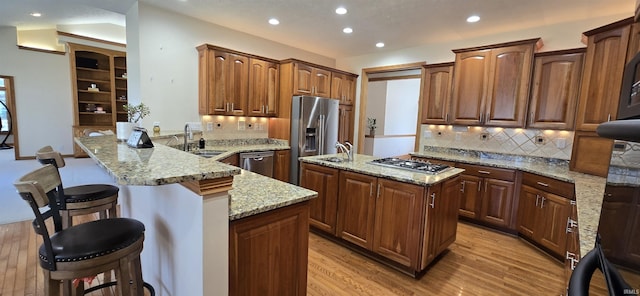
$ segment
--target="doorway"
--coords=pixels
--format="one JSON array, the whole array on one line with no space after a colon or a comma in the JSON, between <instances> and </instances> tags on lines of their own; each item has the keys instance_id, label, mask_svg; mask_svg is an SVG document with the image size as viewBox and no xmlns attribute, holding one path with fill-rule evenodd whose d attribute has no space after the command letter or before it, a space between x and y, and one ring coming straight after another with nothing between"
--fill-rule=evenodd
<instances>
[{"instance_id":1,"label":"doorway","mask_svg":"<svg viewBox=\"0 0 640 296\"><path fill-rule=\"evenodd\" d=\"M0 149L3 150L13 149L14 153L14 159L18 160L18 148L17 123L15 107L15 95L14 90L13 77L0 75L0 132Z\"/></svg>"},{"instance_id":2,"label":"doorway","mask_svg":"<svg viewBox=\"0 0 640 296\"><path fill-rule=\"evenodd\" d=\"M424 62L362 69L359 114L358 153L372 155L379 157L400 156L405 155L415 150L416 132L418 124L418 112L421 87L421 73ZM370 131L369 127L374 118L376 122L375 134ZM407 116L402 115L403 110L407 110Z\"/></svg>"}]
</instances>

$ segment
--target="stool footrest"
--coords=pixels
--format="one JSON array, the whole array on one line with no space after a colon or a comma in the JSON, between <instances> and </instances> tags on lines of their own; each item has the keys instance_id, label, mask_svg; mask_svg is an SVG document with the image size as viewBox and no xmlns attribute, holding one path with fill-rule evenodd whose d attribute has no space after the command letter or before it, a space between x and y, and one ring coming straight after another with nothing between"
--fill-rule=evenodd
<instances>
[{"instance_id":1,"label":"stool footrest","mask_svg":"<svg viewBox=\"0 0 640 296\"><path fill-rule=\"evenodd\" d=\"M117 285L117 281L113 281L105 283L104 283L84 290L84 295L91 293L95 291L101 290L101 289ZM147 282L143 282L143 286L145 289L146 287L149 292L151 296L155 296L155 289L148 283ZM130 281L130 285L134 282Z\"/></svg>"}]
</instances>

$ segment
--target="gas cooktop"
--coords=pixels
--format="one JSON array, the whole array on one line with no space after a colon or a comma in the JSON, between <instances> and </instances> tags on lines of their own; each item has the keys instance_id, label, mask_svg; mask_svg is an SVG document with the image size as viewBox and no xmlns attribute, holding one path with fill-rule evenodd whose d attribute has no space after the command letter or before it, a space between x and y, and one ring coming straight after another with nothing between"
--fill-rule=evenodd
<instances>
[{"instance_id":1,"label":"gas cooktop","mask_svg":"<svg viewBox=\"0 0 640 296\"><path fill-rule=\"evenodd\" d=\"M371 164L394 168L402 169L417 172L434 175L452 169L452 167L446 165L420 161L395 158L389 157L391 158L385 158L374 160L370 162Z\"/></svg>"}]
</instances>

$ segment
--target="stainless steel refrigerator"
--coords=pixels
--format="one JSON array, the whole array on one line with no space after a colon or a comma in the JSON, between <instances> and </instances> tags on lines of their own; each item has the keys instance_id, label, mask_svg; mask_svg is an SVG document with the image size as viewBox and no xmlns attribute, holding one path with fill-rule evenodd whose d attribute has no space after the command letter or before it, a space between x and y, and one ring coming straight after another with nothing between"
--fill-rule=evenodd
<instances>
[{"instance_id":1,"label":"stainless steel refrigerator","mask_svg":"<svg viewBox=\"0 0 640 296\"><path fill-rule=\"evenodd\" d=\"M291 154L290 183L295 184L299 184L299 157L317 155L332 154L337 152L335 145L338 139L338 127L339 101L334 99L308 96L293 96L292 101L291 124L291 134L290 138Z\"/></svg>"}]
</instances>

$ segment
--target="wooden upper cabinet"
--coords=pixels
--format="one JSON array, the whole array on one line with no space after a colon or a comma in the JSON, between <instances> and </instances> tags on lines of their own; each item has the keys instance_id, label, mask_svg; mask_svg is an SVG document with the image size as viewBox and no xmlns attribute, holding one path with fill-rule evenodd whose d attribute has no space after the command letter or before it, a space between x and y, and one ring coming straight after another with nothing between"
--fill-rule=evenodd
<instances>
[{"instance_id":1,"label":"wooden upper cabinet","mask_svg":"<svg viewBox=\"0 0 640 296\"><path fill-rule=\"evenodd\" d=\"M540 53L535 55L534 62L534 72L529 107L529 114L527 126L531 128L550 129L572 130L574 127L576 108L579 92L584 55L585 49L570 50Z\"/></svg>"},{"instance_id":2,"label":"wooden upper cabinet","mask_svg":"<svg viewBox=\"0 0 640 296\"><path fill-rule=\"evenodd\" d=\"M540 39L531 39L509 43L469 49L455 50L456 56L454 75L454 87L452 103L453 124L482 125L508 127L524 127L526 106L530 87L531 69L535 47Z\"/></svg>"},{"instance_id":3,"label":"wooden upper cabinet","mask_svg":"<svg viewBox=\"0 0 640 296\"><path fill-rule=\"evenodd\" d=\"M276 116L277 112L279 91L279 63L255 58L251 58L250 61L248 106L248 116Z\"/></svg>"},{"instance_id":4,"label":"wooden upper cabinet","mask_svg":"<svg viewBox=\"0 0 640 296\"><path fill-rule=\"evenodd\" d=\"M198 46L199 56L199 114L204 115L246 115L249 78L249 58L245 56L216 49L206 45Z\"/></svg>"},{"instance_id":5,"label":"wooden upper cabinet","mask_svg":"<svg viewBox=\"0 0 640 296\"><path fill-rule=\"evenodd\" d=\"M490 50L486 49L469 52L456 53L456 57L454 69L454 86L453 90L451 111L453 124L470 125L477 125L481 124L481 116L484 112L484 107L489 71Z\"/></svg>"},{"instance_id":6,"label":"wooden upper cabinet","mask_svg":"<svg viewBox=\"0 0 640 296\"><path fill-rule=\"evenodd\" d=\"M422 75L421 112L421 124L449 124L449 117L451 98L451 92L453 73L453 63L446 64L441 64L427 65L423 66Z\"/></svg>"},{"instance_id":7,"label":"wooden upper cabinet","mask_svg":"<svg viewBox=\"0 0 640 296\"><path fill-rule=\"evenodd\" d=\"M353 105L355 101L355 92L356 82L357 76L334 72L331 75L332 78L331 83L331 98L339 99L341 104Z\"/></svg>"},{"instance_id":8,"label":"wooden upper cabinet","mask_svg":"<svg viewBox=\"0 0 640 296\"><path fill-rule=\"evenodd\" d=\"M330 71L318 68L302 63L294 63L294 70L293 82L294 90L294 95L307 95L323 97L330 97L331 93L331 73Z\"/></svg>"},{"instance_id":9,"label":"wooden upper cabinet","mask_svg":"<svg viewBox=\"0 0 640 296\"><path fill-rule=\"evenodd\" d=\"M595 131L599 124L607 121L616 119L618 105L624 68L626 61L632 18L625 20L583 33L588 37L588 42L577 112L576 125L576 130L585 131Z\"/></svg>"}]
</instances>

